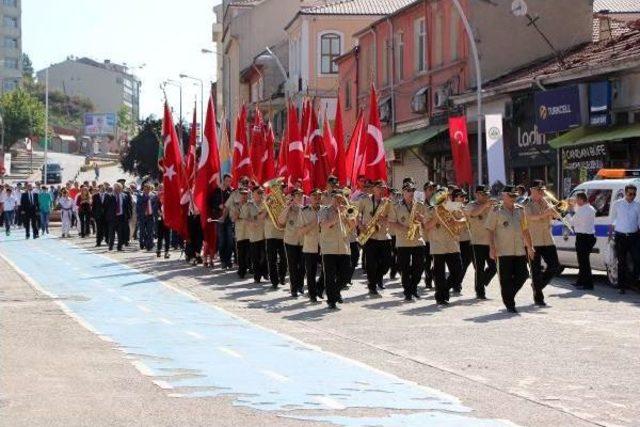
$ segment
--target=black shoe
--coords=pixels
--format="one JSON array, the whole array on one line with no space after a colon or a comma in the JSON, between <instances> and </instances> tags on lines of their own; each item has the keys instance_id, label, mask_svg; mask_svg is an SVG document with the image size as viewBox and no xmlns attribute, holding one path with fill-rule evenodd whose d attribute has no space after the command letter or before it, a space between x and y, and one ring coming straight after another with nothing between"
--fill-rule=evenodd
<instances>
[{"instance_id":1,"label":"black shoe","mask_svg":"<svg viewBox=\"0 0 640 427\"><path fill-rule=\"evenodd\" d=\"M378 291L374 289L375 290L370 290L369 293L370 296L380 296L379 292Z\"/></svg>"},{"instance_id":2,"label":"black shoe","mask_svg":"<svg viewBox=\"0 0 640 427\"><path fill-rule=\"evenodd\" d=\"M622 288L618 290L618 292L621 296L622 295L626 294L626 290L623 288Z\"/></svg>"},{"instance_id":3,"label":"black shoe","mask_svg":"<svg viewBox=\"0 0 640 427\"><path fill-rule=\"evenodd\" d=\"M317 298L312 296L312 297L309 298L310 302L314 303L318 303L318 299Z\"/></svg>"},{"instance_id":4,"label":"black shoe","mask_svg":"<svg viewBox=\"0 0 640 427\"><path fill-rule=\"evenodd\" d=\"M416 292L417 293L413 293L413 297L415 297L417 299L421 299L421 296Z\"/></svg>"},{"instance_id":5,"label":"black shoe","mask_svg":"<svg viewBox=\"0 0 640 427\"><path fill-rule=\"evenodd\" d=\"M404 301L407 302L412 302L413 300L411 296L405 296Z\"/></svg>"},{"instance_id":6,"label":"black shoe","mask_svg":"<svg viewBox=\"0 0 640 427\"><path fill-rule=\"evenodd\" d=\"M508 309L507 307L507 312L511 313L516 314L518 313L517 309L514 307L509 307Z\"/></svg>"},{"instance_id":7,"label":"black shoe","mask_svg":"<svg viewBox=\"0 0 640 427\"><path fill-rule=\"evenodd\" d=\"M298 297L298 294L296 292L292 292L294 293L291 293L291 297L295 299L299 298Z\"/></svg>"},{"instance_id":8,"label":"black shoe","mask_svg":"<svg viewBox=\"0 0 640 427\"><path fill-rule=\"evenodd\" d=\"M319 300L323 300L324 298L323 294L321 293L322 294L318 294L317 297Z\"/></svg>"},{"instance_id":9,"label":"black shoe","mask_svg":"<svg viewBox=\"0 0 640 427\"><path fill-rule=\"evenodd\" d=\"M534 302L534 305L540 307L545 307L548 305L543 301L537 301L539 302Z\"/></svg>"},{"instance_id":10,"label":"black shoe","mask_svg":"<svg viewBox=\"0 0 640 427\"><path fill-rule=\"evenodd\" d=\"M448 306L451 304L447 301L443 301L445 300L441 301L437 301L436 304L440 306Z\"/></svg>"},{"instance_id":11,"label":"black shoe","mask_svg":"<svg viewBox=\"0 0 640 427\"><path fill-rule=\"evenodd\" d=\"M378 283L377 287L382 290L386 289L385 288L384 284L381 282L382 283Z\"/></svg>"},{"instance_id":12,"label":"black shoe","mask_svg":"<svg viewBox=\"0 0 640 427\"><path fill-rule=\"evenodd\" d=\"M478 295L477 294L476 299L481 300L487 300L488 298L484 295Z\"/></svg>"},{"instance_id":13,"label":"black shoe","mask_svg":"<svg viewBox=\"0 0 640 427\"><path fill-rule=\"evenodd\" d=\"M276 290L278 289L278 285L275 284L271 286L271 289Z\"/></svg>"},{"instance_id":14,"label":"black shoe","mask_svg":"<svg viewBox=\"0 0 640 427\"><path fill-rule=\"evenodd\" d=\"M337 306L336 303L328 303L328 309L333 310L337 310Z\"/></svg>"},{"instance_id":15,"label":"black shoe","mask_svg":"<svg viewBox=\"0 0 640 427\"><path fill-rule=\"evenodd\" d=\"M164 254L164 259L168 259L170 258L170 254L168 252Z\"/></svg>"},{"instance_id":16,"label":"black shoe","mask_svg":"<svg viewBox=\"0 0 640 427\"><path fill-rule=\"evenodd\" d=\"M345 302L343 300L342 297L339 297L337 300L337 302L341 304Z\"/></svg>"},{"instance_id":17,"label":"black shoe","mask_svg":"<svg viewBox=\"0 0 640 427\"><path fill-rule=\"evenodd\" d=\"M158 259L159 258L161 257L161 253L159 252L156 253Z\"/></svg>"}]
</instances>

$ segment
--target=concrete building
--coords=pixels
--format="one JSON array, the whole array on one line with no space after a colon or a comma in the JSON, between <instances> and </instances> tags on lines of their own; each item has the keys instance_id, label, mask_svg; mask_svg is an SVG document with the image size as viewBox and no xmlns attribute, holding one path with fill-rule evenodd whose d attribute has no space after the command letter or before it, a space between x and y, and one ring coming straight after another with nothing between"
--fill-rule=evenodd
<instances>
[{"instance_id":1,"label":"concrete building","mask_svg":"<svg viewBox=\"0 0 640 427\"><path fill-rule=\"evenodd\" d=\"M22 76L22 37L21 14L21 6L22 0L3 0L0 4L0 13L2 21L0 27L0 89L2 93L13 90L19 86Z\"/></svg>"},{"instance_id":2,"label":"concrete building","mask_svg":"<svg viewBox=\"0 0 640 427\"><path fill-rule=\"evenodd\" d=\"M77 96L89 98L93 103L97 113L117 113L124 104L131 110L134 121L139 119L140 80L128 71L126 66L113 63L108 60L98 62L89 58L77 58L70 57L64 61L48 67L50 90L58 90L70 96ZM44 83L46 68L37 72L38 80Z\"/></svg>"},{"instance_id":3,"label":"concrete building","mask_svg":"<svg viewBox=\"0 0 640 427\"><path fill-rule=\"evenodd\" d=\"M640 20L640 1L634 0L594 0L593 9L594 13L593 32L593 41L595 42L616 37L630 30L628 25L636 21Z\"/></svg>"}]
</instances>

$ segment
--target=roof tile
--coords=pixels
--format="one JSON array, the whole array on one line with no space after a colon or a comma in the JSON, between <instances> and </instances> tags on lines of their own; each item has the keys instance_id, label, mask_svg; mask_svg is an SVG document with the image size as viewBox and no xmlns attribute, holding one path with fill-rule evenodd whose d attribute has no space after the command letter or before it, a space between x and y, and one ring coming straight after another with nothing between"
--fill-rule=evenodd
<instances>
[{"instance_id":1,"label":"roof tile","mask_svg":"<svg viewBox=\"0 0 640 427\"><path fill-rule=\"evenodd\" d=\"M329 0L317 5L303 8L301 12L303 14L336 15L384 15L391 14L402 8L415 2L415 0Z\"/></svg>"}]
</instances>

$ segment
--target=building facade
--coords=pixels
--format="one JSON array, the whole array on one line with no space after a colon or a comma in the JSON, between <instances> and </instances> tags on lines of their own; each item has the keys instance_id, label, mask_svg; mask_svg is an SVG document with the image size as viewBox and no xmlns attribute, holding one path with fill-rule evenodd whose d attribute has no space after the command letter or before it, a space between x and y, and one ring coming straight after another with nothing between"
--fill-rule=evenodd
<instances>
[{"instance_id":1,"label":"building facade","mask_svg":"<svg viewBox=\"0 0 640 427\"><path fill-rule=\"evenodd\" d=\"M0 88L3 93L14 90L19 86L22 76L22 39L21 6L22 0L3 0L0 4L0 13L2 21L0 27Z\"/></svg>"},{"instance_id":2,"label":"building facade","mask_svg":"<svg viewBox=\"0 0 640 427\"><path fill-rule=\"evenodd\" d=\"M127 70L126 66L113 63L108 60L98 62L88 58L70 58L37 72L37 77L40 82L44 82L47 69L50 89L60 91L70 96L77 96L89 98L93 102L96 112L117 114L123 105L130 109L134 122L139 119L139 105L141 81Z\"/></svg>"}]
</instances>

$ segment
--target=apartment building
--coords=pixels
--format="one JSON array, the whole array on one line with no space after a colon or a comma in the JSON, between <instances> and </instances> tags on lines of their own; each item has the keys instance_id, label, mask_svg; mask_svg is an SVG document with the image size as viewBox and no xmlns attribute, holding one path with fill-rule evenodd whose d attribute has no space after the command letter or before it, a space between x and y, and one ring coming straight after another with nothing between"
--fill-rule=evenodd
<instances>
[{"instance_id":1,"label":"apartment building","mask_svg":"<svg viewBox=\"0 0 640 427\"><path fill-rule=\"evenodd\" d=\"M0 13L2 21L0 23L0 86L2 93L13 90L19 86L22 76L22 36L21 13L21 6L22 0L1 0L0 7Z\"/></svg>"}]
</instances>

